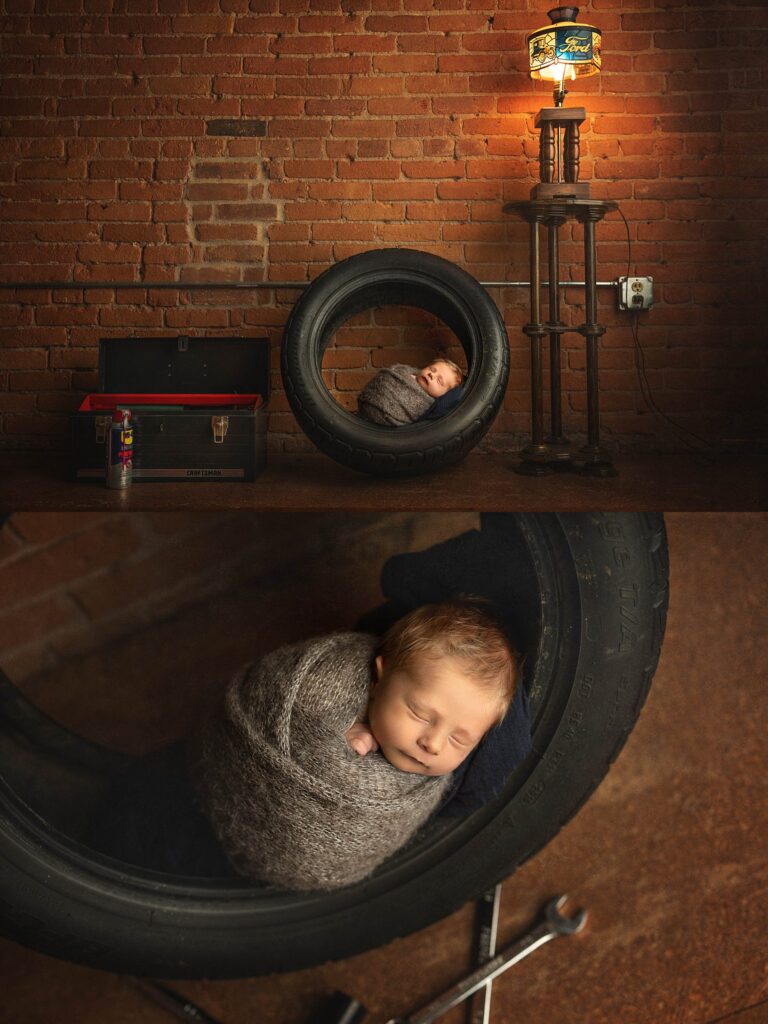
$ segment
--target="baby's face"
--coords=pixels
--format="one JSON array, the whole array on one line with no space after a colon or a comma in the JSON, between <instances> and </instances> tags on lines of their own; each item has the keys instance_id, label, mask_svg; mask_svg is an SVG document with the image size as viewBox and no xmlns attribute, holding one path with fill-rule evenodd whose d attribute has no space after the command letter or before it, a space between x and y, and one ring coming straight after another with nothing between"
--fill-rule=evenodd
<instances>
[{"instance_id":1,"label":"baby's face","mask_svg":"<svg viewBox=\"0 0 768 1024\"><path fill-rule=\"evenodd\" d=\"M461 763L499 718L499 699L466 675L460 662L451 657L423 658L410 662L407 667L388 672L380 657L376 659L376 680L369 708L370 729L387 761L403 771L430 776L440 776L451 772Z\"/></svg>"},{"instance_id":2,"label":"baby's face","mask_svg":"<svg viewBox=\"0 0 768 1024\"><path fill-rule=\"evenodd\" d=\"M441 360L437 360L420 370L416 378L419 384L431 397L436 398L440 397L453 388L459 385L461 381L456 371L448 364Z\"/></svg>"}]
</instances>

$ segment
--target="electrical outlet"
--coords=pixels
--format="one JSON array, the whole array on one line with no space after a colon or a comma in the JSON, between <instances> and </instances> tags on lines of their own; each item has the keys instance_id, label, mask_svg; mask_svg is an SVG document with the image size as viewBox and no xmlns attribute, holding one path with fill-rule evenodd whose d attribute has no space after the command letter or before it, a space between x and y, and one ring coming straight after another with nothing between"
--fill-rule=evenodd
<instances>
[{"instance_id":1,"label":"electrical outlet","mask_svg":"<svg viewBox=\"0 0 768 1024\"><path fill-rule=\"evenodd\" d=\"M620 277L618 281L619 287L619 311L641 311L650 309L653 304L653 277Z\"/></svg>"}]
</instances>

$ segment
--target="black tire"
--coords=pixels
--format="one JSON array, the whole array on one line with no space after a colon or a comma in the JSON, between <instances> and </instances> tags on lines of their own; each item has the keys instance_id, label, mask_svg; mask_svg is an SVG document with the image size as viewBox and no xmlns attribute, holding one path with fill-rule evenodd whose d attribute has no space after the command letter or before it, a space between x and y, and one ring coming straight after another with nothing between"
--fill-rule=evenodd
<instances>
[{"instance_id":1,"label":"black tire","mask_svg":"<svg viewBox=\"0 0 768 1024\"><path fill-rule=\"evenodd\" d=\"M168 977L237 977L298 968L359 952L434 922L504 878L554 836L598 784L625 741L644 702L659 655L667 608L667 550L662 516L634 514L515 515L499 514L483 518L483 531L496 531L500 568L519 590L523 603L520 628L529 635L527 679L533 718L533 750L496 800L467 819L438 819L411 845L364 882L331 894L300 895L276 892L235 881L170 878L107 860L65 838L26 806L4 778L0 791L0 916L5 934L41 951L110 970Z\"/></svg>"},{"instance_id":2,"label":"black tire","mask_svg":"<svg viewBox=\"0 0 768 1024\"><path fill-rule=\"evenodd\" d=\"M295 305L285 327L281 353L281 372L286 395L300 426L316 446L338 462L357 470L390 478L427 473L461 460L488 430L503 401L509 370L508 341L503 319L491 297L475 278L459 267L435 255L406 249L371 250L337 263L312 282ZM324 352L335 331L358 312L386 305L408 305L431 312L454 331L467 356L468 374L461 402L442 419L397 427L378 426L344 410L328 392L321 373Z\"/></svg>"}]
</instances>

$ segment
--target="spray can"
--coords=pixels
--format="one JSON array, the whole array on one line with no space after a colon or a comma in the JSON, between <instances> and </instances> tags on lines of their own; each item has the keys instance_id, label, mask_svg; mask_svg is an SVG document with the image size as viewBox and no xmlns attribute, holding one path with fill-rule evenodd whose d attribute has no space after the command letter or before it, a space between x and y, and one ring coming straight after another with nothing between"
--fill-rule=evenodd
<instances>
[{"instance_id":1,"label":"spray can","mask_svg":"<svg viewBox=\"0 0 768 1024\"><path fill-rule=\"evenodd\" d=\"M133 429L131 425L131 410L116 408L113 413L111 426L107 436L106 457L106 487L111 488L126 488L132 483L133 456Z\"/></svg>"}]
</instances>

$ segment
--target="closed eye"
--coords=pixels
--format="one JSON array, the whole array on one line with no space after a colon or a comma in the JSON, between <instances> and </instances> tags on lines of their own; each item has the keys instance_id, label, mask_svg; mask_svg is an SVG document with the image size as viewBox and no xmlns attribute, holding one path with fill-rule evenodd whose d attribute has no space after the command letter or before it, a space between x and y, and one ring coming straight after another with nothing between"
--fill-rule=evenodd
<instances>
[{"instance_id":1,"label":"closed eye","mask_svg":"<svg viewBox=\"0 0 768 1024\"><path fill-rule=\"evenodd\" d=\"M413 708L409 706L408 710L414 718L426 724L430 724L430 719L427 718L420 714Z\"/></svg>"}]
</instances>

